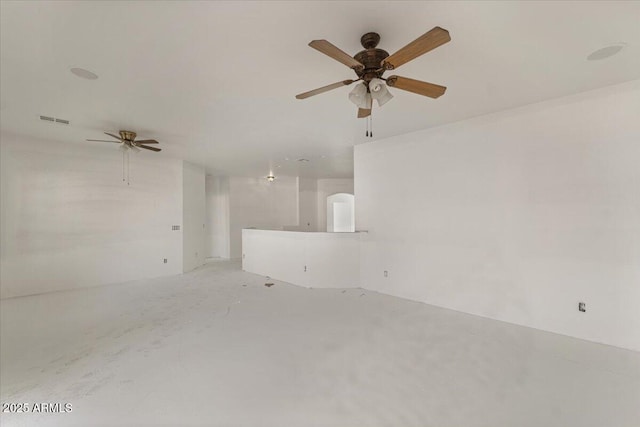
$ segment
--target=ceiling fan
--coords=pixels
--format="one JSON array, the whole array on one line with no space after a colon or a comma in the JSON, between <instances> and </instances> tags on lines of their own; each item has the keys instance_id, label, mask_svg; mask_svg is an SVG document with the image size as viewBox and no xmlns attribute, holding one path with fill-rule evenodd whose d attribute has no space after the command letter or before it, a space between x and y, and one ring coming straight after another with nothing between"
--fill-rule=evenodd
<instances>
[{"instance_id":1,"label":"ceiling fan","mask_svg":"<svg viewBox=\"0 0 640 427\"><path fill-rule=\"evenodd\" d=\"M106 132L103 133L114 138L119 141L107 140L103 140L87 139L87 141L100 142L122 143L121 148L125 150L130 149L137 151L141 148L157 152L161 151L161 148L151 147L144 144L158 144L159 142L155 140L151 139L145 140L135 140L137 134L131 131L119 130L119 136Z\"/></svg>"},{"instance_id":2,"label":"ceiling fan","mask_svg":"<svg viewBox=\"0 0 640 427\"><path fill-rule=\"evenodd\" d=\"M113 134L107 132L103 132L107 135L117 139L117 141L111 140L103 140L87 139L87 141L98 142L107 142L120 144L120 149L122 150L123 158L123 165L122 180L127 182L127 185L130 185L130 171L129 151L139 152L141 148L157 152L162 150L159 148L147 146L146 144L158 144L159 142L152 139L135 141L137 134L131 131L119 130L119 137Z\"/></svg>"},{"instance_id":3,"label":"ceiling fan","mask_svg":"<svg viewBox=\"0 0 640 427\"><path fill-rule=\"evenodd\" d=\"M358 118L371 116L372 102L374 98L380 107L392 98L384 83L389 86L433 98L437 98L445 93L446 87L404 77L393 75L386 78L382 77L386 70L393 70L414 59L452 40L448 31L439 27L435 27L429 31L391 55L384 50L376 48L380 40L380 35L372 31L361 36L361 43L365 50L359 52L352 57L326 40L314 40L308 45L353 69L358 78L345 80L296 95L296 99L303 99L360 81L363 81L349 95L349 99L358 106Z\"/></svg>"}]
</instances>

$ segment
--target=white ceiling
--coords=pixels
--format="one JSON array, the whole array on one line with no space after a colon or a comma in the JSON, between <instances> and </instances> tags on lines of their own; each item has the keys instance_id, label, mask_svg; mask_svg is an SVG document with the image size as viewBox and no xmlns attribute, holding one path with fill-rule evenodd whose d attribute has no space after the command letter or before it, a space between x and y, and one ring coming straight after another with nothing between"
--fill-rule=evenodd
<instances>
[{"instance_id":1,"label":"white ceiling","mask_svg":"<svg viewBox=\"0 0 640 427\"><path fill-rule=\"evenodd\" d=\"M437 101L392 88L395 98L373 114L375 140L551 98L640 78L640 2L391 2L39 2L1 2L1 131L82 144L85 138L100 138L103 130L133 129L142 137L161 140L162 155L180 157L206 166L210 173L265 177L271 167L276 174L342 178L352 174L352 146L366 141L364 121L355 119L356 109L347 99L348 87L304 100L293 98L298 93L355 76L350 69L307 46L309 40L325 38L352 55L361 49L359 38L364 32L377 31L382 37L379 47L392 53L436 25L449 30L453 41L401 67L395 74L445 85L449 91ZM594 50L619 41L628 44L618 55L602 61L586 61L586 57ZM87 68L100 76L96 81L83 80L69 73L71 67ZM45 124L37 119L40 114L69 119L71 126ZM293 161L301 157L312 160L305 164Z\"/></svg>"}]
</instances>

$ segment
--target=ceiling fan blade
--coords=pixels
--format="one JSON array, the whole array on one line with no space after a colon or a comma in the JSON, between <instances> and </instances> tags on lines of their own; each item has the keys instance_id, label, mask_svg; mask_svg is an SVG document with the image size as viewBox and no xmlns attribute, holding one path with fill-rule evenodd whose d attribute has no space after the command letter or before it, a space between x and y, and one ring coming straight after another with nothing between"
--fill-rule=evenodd
<instances>
[{"instance_id":1,"label":"ceiling fan blade","mask_svg":"<svg viewBox=\"0 0 640 427\"><path fill-rule=\"evenodd\" d=\"M105 140L88 139L85 141L100 142L104 142L117 143L121 143L121 141Z\"/></svg>"},{"instance_id":2,"label":"ceiling fan blade","mask_svg":"<svg viewBox=\"0 0 640 427\"><path fill-rule=\"evenodd\" d=\"M103 132L106 134L110 136L119 140L120 142L122 139L122 138L113 134L107 132Z\"/></svg>"},{"instance_id":3,"label":"ceiling fan blade","mask_svg":"<svg viewBox=\"0 0 640 427\"><path fill-rule=\"evenodd\" d=\"M446 90L446 87L430 83L394 75L387 78L387 86L400 89L433 98L437 98L444 94Z\"/></svg>"},{"instance_id":4,"label":"ceiling fan blade","mask_svg":"<svg viewBox=\"0 0 640 427\"><path fill-rule=\"evenodd\" d=\"M149 147L144 145L134 145L137 147L142 148L153 151L157 152L161 151L161 149L153 147Z\"/></svg>"},{"instance_id":5,"label":"ceiling fan blade","mask_svg":"<svg viewBox=\"0 0 640 427\"><path fill-rule=\"evenodd\" d=\"M308 44L309 46L323 53L340 62L353 69L362 69L365 67L361 63L331 43L326 40L314 40Z\"/></svg>"},{"instance_id":6,"label":"ceiling fan blade","mask_svg":"<svg viewBox=\"0 0 640 427\"><path fill-rule=\"evenodd\" d=\"M451 39L448 31L439 27L434 27L434 28L399 50L390 56L383 60L383 67L389 70L394 69L450 41Z\"/></svg>"},{"instance_id":7,"label":"ceiling fan blade","mask_svg":"<svg viewBox=\"0 0 640 427\"><path fill-rule=\"evenodd\" d=\"M359 118L363 118L367 117L371 115L371 109L365 109L359 108L357 117Z\"/></svg>"},{"instance_id":8,"label":"ceiling fan blade","mask_svg":"<svg viewBox=\"0 0 640 427\"><path fill-rule=\"evenodd\" d=\"M144 144L158 144L160 143L156 140L151 139L147 140L135 140L135 142L137 145Z\"/></svg>"},{"instance_id":9,"label":"ceiling fan blade","mask_svg":"<svg viewBox=\"0 0 640 427\"><path fill-rule=\"evenodd\" d=\"M303 93L296 95L296 99L305 99L312 96L332 90L340 87L349 85L355 81L353 80L343 80L345 81L338 82L319 88Z\"/></svg>"}]
</instances>

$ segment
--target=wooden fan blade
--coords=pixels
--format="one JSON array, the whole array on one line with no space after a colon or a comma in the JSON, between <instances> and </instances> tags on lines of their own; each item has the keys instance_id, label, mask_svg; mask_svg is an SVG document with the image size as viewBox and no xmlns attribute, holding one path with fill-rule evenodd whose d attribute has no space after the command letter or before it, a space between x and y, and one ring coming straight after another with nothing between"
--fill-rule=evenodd
<instances>
[{"instance_id":1,"label":"wooden fan blade","mask_svg":"<svg viewBox=\"0 0 640 427\"><path fill-rule=\"evenodd\" d=\"M430 83L394 75L387 78L387 85L390 87L396 88L433 98L437 98L444 94L446 90L446 87Z\"/></svg>"},{"instance_id":2,"label":"wooden fan blade","mask_svg":"<svg viewBox=\"0 0 640 427\"><path fill-rule=\"evenodd\" d=\"M138 145L141 144L159 144L159 142L155 140L151 139L147 140L137 140L134 142Z\"/></svg>"},{"instance_id":3,"label":"wooden fan blade","mask_svg":"<svg viewBox=\"0 0 640 427\"><path fill-rule=\"evenodd\" d=\"M158 152L162 150L161 149L153 147L149 147L144 145L137 145L136 143L135 147L143 148L149 150Z\"/></svg>"},{"instance_id":4,"label":"wooden fan blade","mask_svg":"<svg viewBox=\"0 0 640 427\"><path fill-rule=\"evenodd\" d=\"M356 60L352 57L337 47L326 40L314 40L308 44L309 46L319 51L340 62L353 69L360 69L364 68L363 64Z\"/></svg>"},{"instance_id":5,"label":"wooden fan blade","mask_svg":"<svg viewBox=\"0 0 640 427\"><path fill-rule=\"evenodd\" d=\"M121 143L121 141L104 140L88 139L85 141L98 142L102 142L117 143Z\"/></svg>"},{"instance_id":6,"label":"wooden fan blade","mask_svg":"<svg viewBox=\"0 0 640 427\"><path fill-rule=\"evenodd\" d=\"M303 93L296 95L296 99L303 99L322 93L335 89L340 87L349 85L355 81L353 80L343 80L345 81L338 82L319 88Z\"/></svg>"},{"instance_id":7,"label":"wooden fan blade","mask_svg":"<svg viewBox=\"0 0 640 427\"><path fill-rule=\"evenodd\" d=\"M120 142L122 139L122 138L113 134L107 132L103 132L106 134L110 136L119 140Z\"/></svg>"},{"instance_id":8,"label":"wooden fan blade","mask_svg":"<svg viewBox=\"0 0 640 427\"><path fill-rule=\"evenodd\" d=\"M359 108L357 117L359 118L363 118L367 117L371 115L371 109L365 109Z\"/></svg>"},{"instance_id":9,"label":"wooden fan blade","mask_svg":"<svg viewBox=\"0 0 640 427\"><path fill-rule=\"evenodd\" d=\"M382 66L389 70L397 68L402 65L450 41L451 39L448 31L439 27L434 27L434 28L407 45L385 59L383 61Z\"/></svg>"}]
</instances>

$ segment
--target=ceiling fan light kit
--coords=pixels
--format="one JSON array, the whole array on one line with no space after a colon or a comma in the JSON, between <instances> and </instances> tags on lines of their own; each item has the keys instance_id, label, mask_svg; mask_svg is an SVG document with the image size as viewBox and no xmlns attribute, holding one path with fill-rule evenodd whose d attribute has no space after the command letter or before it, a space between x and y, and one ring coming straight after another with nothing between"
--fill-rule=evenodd
<instances>
[{"instance_id":1,"label":"ceiling fan light kit","mask_svg":"<svg viewBox=\"0 0 640 427\"><path fill-rule=\"evenodd\" d=\"M436 99L445 93L447 87L421 81L393 75L385 79L382 74L389 70L393 70L410 61L452 40L448 31L440 27L435 27L390 56L387 51L377 48L381 36L374 32L367 33L362 36L360 41L364 49L352 57L326 40L314 40L308 45L351 68L357 75L357 80L345 80L335 83L297 95L296 99L305 99L309 97L361 81L349 94L349 98L358 108L357 118L368 118L366 136L373 136L370 130L371 122L372 100L375 99L380 107L393 98L387 87L392 87Z\"/></svg>"}]
</instances>

